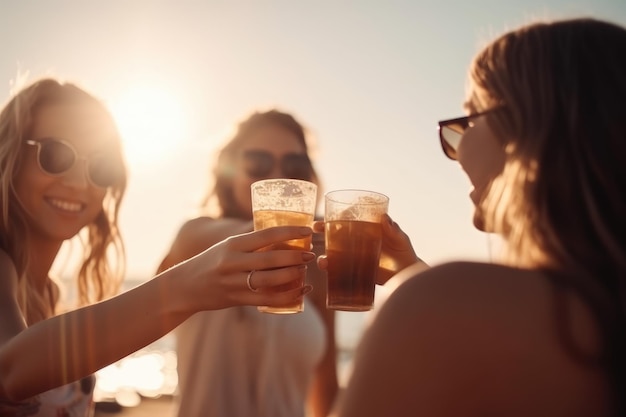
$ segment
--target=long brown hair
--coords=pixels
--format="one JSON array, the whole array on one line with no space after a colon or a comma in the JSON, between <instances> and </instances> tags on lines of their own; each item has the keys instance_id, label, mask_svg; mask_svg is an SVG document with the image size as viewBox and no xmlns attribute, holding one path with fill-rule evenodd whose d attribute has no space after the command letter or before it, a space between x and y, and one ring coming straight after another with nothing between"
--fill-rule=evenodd
<instances>
[{"instance_id":1,"label":"long brown hair","mask_svg":"<svg viewBox=\"0 0 626 417\"><path fill-rule=\"evenodd\" d=\"M242 213L233 196L232 183L232 177L234 176L235 160L241 147L252 133L258 129L268 125L275 125L283 128L293 133L311 160L311 143L312 139L302 124L292 115L275 109L274 109L261 112L254 112L238 124L234 134L220 150L217 155L216 162L212 169L214 184L202 201L201 206L209 212L213 209L216 216L246 218L249 213ZM299 179L310 181L320 186L319 176L311 163L310 175L306 178ZM212 207L213 203L218 207Z\"/></svg>"},{"instance_id":2,"label":"long brown hair","mask_svg":"<svg viewBox=\"0 0 626 417\"><path fill-rule=\"evenodd\" d=\"M50 79L41 79L24 88L12 97L0 113L0 246L13 261L18 275L18 301L27 322L31 324L54 314L57 301L41 295L33 288L26 275L27 265L32 256L28 249L27 232L29 225L14 188L14 179L20 168L24 150L23 142L30 138L36 113L44 106L68 103L97 107L106 122L115 127L113 119L103 104L95 98L75 85ZM116 184L108 188L101 211L93 223L85 226L78 235L83 251L82 262L78 271L77 290L80 306L101 300L117 292L124 272L125 260L123 243L118 226L118 213L126 187L126 172L121 150L121 141L118 134L110 145L116 152L123 170ZM116 260L112 263L111 257Z\"/></svg>"}]
</instances>

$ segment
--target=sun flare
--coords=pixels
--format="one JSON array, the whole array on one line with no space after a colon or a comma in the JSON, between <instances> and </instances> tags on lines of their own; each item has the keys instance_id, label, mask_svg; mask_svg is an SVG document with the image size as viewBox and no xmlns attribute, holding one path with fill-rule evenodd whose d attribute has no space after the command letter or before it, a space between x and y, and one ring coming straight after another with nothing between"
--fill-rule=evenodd
<instances>
[{"instance_id":1,"label":"sun flare","mask_svg":"<svg viewBox=\"0 0 626 417\"><path fill-rule=\"evenodd\" d=\"M170 153L186 136L186 127L187 123L181 100L170 92L162 88L153 86L134 86L125 91L111 106L111 111L116 121L124 143L125 153L131 164L142 165L156 163L166 158Z\"/></svg>"}]
</instances>

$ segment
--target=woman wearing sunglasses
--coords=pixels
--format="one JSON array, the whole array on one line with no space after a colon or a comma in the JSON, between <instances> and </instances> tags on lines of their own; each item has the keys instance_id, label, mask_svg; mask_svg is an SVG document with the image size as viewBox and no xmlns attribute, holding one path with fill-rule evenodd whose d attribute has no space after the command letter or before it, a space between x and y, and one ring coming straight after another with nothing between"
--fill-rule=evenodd
<instances>
[{"instance_id":1,"label":"woman wearing sunglasses","mask_svg":"<svg viewBox=\"0 0 626 417\"><path fill-rule=\"evenodd\" d=\"M403 282L383 305L357 350L352 377L335 411L338 417L397 416L625 416L626 344L626 132L626 29L599 20L581 19L527 25L497 38L474 58L469 75L470 87L466 105L468 116L440 122L440 137L445 155L458 162L474 185L470 197L475 206L474 225L481 230L501 235L507 246L502 260L492 263L455 262L426 269L419 263L392 278ZM400 230L391 226L386 240L401 236Z\"/></svg>"},{"instance_id":2,"label":"woman wearing sunglasses","mask_svg":"<svg viewBox=\"0 0 626 417\"><path fill-rule=\"evenodd\" d=\"M325 309L325 278L314 264L307 271L307 281L315 287L305 302L304 311L298 314L280 315L261 313L252 307L241 307L198 314L176 329L179 379L178 416L243 416L304 417L307 408L316 417L326 416L334 400L337 389L334 325L334 313ZM294 178L320 183L309 156L309 146L304 128L292 115L275 110L255 112L239 124L234 135L219 152L213 170L214 184L202 205L203 215L185 222L161 266L161 270L194 255L204 246L253 229L250 185L255 181L268 178ZM315 252L323 251L323 242L314 241Z\"/></svg>"},{"instance_id":3,"label":"woman wearing sunglasses","mask_svg":"<svg viewBox=\"0 0 626 417\"><path fill-rule=\"evenodd\" d=\"M316 256L310 252L286 251L254 252L268 244L311 233L307 228L277 228L235 237L218 244L134 289L114 297L123 274L124 252L118 226L118 213L126 185L126 172L119 136L111 116L100 102L74 85L44 79L24 88L9 101L0 114L0 416L90 416L93 412L94 372L161 337L197 311L243 305L288 304L310 290L310 286L269 296L263 291L251 292L247 287L265 288L289 282L305 274L303 264ZM60 289L51 275L51 268L64 241L78 238L84 251L76 276L77 292L81 308L67 312L60 302ZM250 271L257 271L250 280Z\"/></svg>"}]
</instances>

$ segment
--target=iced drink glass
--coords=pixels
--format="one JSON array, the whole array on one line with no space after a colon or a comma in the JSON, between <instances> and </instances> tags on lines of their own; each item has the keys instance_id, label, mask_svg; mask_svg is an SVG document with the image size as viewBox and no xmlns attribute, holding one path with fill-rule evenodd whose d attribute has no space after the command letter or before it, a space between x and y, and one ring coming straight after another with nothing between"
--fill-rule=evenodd
<instances>
[{"instance_id":1,"label":"iced drink glass","mask_svg":"<svg viewBox=\"0 0 626 417\"><path fill-rule=\"evenodd\" d=\"M377 192L362 190L338 190L327 193L325 197L325 250L328 262L327 271L328 277L327 308L346 311L366 311L373 309L374 301L376 277L379 266L382 238L382 230L381 221L388 208L389 198Z\"/></svg>"},{"instance_id":2,"label":"iced drink glass","mask_svg":"<svg viewBox=\"0 0 626 417\"><path fill-rule=\"evenodd\" d=\"M291 179L270 179L254 182L251 187L254 230L259 230L271 227L287 225L307 226L311 228L316 208L317 186L313 183L307 181ZM261 250L293 249L310 251L311 247L311 237L291 240L265 248ZM262 312L280 314L289 314L301 312L304 307L302 301L293 305L281 307L259 306L258 310ZM303 281L295 281L285 286L279 286L276 290L283 290L305 285Z\"/></svg>"}]
</instances>

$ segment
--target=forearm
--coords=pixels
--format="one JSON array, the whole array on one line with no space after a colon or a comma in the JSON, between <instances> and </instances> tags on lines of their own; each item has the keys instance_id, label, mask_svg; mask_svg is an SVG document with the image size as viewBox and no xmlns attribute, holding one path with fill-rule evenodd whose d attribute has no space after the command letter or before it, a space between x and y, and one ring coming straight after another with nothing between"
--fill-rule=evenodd
<instances>
[{"instance_id":1,"label":"forearm","mask_svg":"<svg viewBox=\"0 0 626 417\"><path fill-rule=\"evenodd\" d=\"M296 288L277 293L264 291L268 288L284 285L302 277L304 270L301 266L310 261L313 254L290 251L257 252L258 249L279 242L310 235L310 228L282 226L230 238L164 272L148 282L113 299L38 323L11 336L0 348L0 398L19 400L90 374L161 337L197 311L227 308L236 305L284 305L304 295L311 287ZM259 291L248 291L245 278L250 270L257 270L255 277Z\"/></svg>"},{"instance_id":2,"label":"forearm","mask_svg":"<svg viewBox=\"0 0 626 417\"><path fill-rule=\"evenodd\" d=\"M384 284L385 289L389 292L393 292L403 283L421 272L430 268L428 264L417 257L417 261L403 268Z\"/></svg>"},{"instance_id":3,"label":"forearm","mask_svg":"<svg viewBox=\"0 0 626 417\"><path fill-rule=\"evenodd\" d=\"M325 322L327 343L327 348L316 370L308 397L308 403L309 409L313 417L327 417L334 404L338 391L337 364L337 354L335 334L335 314L333 311L324 309L322 313Z\"/></svg>"},{"instance_id":4,"label":"forearm","mask_svg":"<svg viewBox=\"0 0 626 417\"><path fill-rule=\"evenodd\" d=\"M327 365L324 370L318 371L319 375L315 377L310 391L308 400L310 412L313 417L324 417L328 416L333 407L338 391L338 386L336 370L336 365L333 361L333 366Z\"/></svg>"},{"instance_id":5,"label":"forearm","mask_svg":"<svg viewBox=\"0 0 626 417\"><path fill-rule=\"evenodd\" d=\"M172 291L170 287L177 283L166 273L132 290L106 301L40 322L23 331L3 347L1 370L4 395L16 400L22 399L78 379L93 373L99 369L122 358L156 340L185 320L191 314L178 307L183 304L175 298L181 291Z\"/></svg>"}]
</instances>

